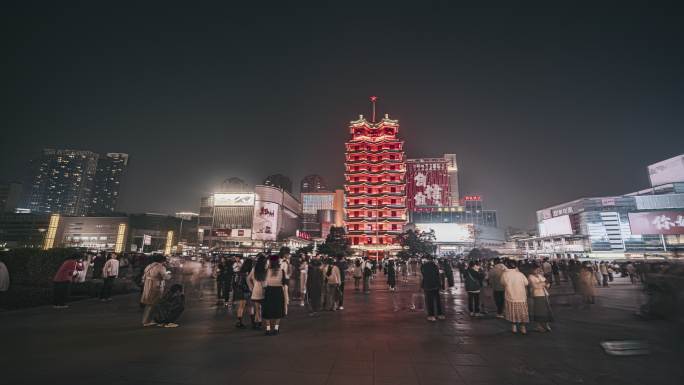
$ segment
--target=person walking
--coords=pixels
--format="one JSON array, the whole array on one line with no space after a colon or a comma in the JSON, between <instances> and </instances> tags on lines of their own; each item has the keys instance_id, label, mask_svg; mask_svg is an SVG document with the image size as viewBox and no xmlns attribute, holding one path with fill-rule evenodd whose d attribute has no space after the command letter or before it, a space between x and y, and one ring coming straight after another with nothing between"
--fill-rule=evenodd
<instances>
[{"instance_id":1,"label":"person walking","mask_svg":"<svg viewBox=\"0 0 684 385\"><path fill-rule=\"evenodd\" d=\"M367 257L364 257L364 260L362 264L363 276L363 290L364 294L370 294L370 281L374 271L372 263L369 261Z\"/></svg>"},{"instance_id":2,"label":"person walking","mask_svg":"<svg viewBox=\"0 0 684 385\"><path fill-rule=\"evenodd\" d=\"M307 296L310 309L310 316L316 316L321 308L322 294L324 282L324 275L321 266L320 259L315 258L310 261L307 276Z\"/></svg>"},{"instance_id":3,"label":"person walking","mask_svg":"<svg viewBox=\"0 0 684 385\"><path fill-rule=\"evenodd\" d=\"M578 279L578 289L583 298L583 301L586 307L588 308L590 304L595 304L595 287L594 289L595 276L591 264L587 261L581 268Z\"/></svg>"},{"instance_id":4,"label":"person walking","mask_svg":"<svg viewBox=\"0 0 684 385\"><path fill-rule=\"evenodd\" d=\"M493 298L495 303L497 315L496 313L496 318L504 318L505 291L501 281L502 274L507 270L506 266L500 258L495 258L494 262L495 264L489 272L489 284L492 288L493 292Z\"/></svg>"},{"instance_id":5,"label":"person walking","mask_svg":"<svg viewBox=\"0 0 684 385\"><path fill-rule=\"evenodd\" d=\"M215 274L217 297L217 306L222 304L224 300L225 296L225 290L224 290L226 286L225 282L227 274L226 273L226 269L224 264L222 260L216 266Z\"/></svg>"},{"instance_id":6,"label":"person walking","mask_svg":"<svg viewBox=\"0 0 684 385\"><path fill-rule=\"evenodd\" d=\"M109 258L104 265L102 271L102 276L104 280L100 298L103 302L107 301L111 301L111 294L115 279L119 276L119 267L120 265L117 254L111 253Z\"/></svg>"},{"instance_id":7,"label":"person walking","mask_svg":"<svg viewBox=\"0 0 684 385\"><path fill-rule=\"evenodd\" d=\"M331 258L327 261L326 275L327 286L326 291L326 300L325 302L326 310L331 311L336 311L339 288L341 279L340 272L338 267Z\"/></svg>"},{"instance_id":8,"label":"person walking","mask_svg":"<svg viewBox=\"0 0 684 385\"><path fill-rule=\"evenodd\" d=\"M279 335L280 320L285 316L285 306L286 306L284 289L286 286L287 277L285 272L281 266L279 255L271 255L269 258L269 265L265 282L264 299L262 314L264 320L266 324L266 329L265 334L269 336Z\"/></svg>"},{"instance_id":9,"label":"person walking","mask_svg":"<svg viewBox=\"0 0 684 385\"><path fill-rule=\"evenodd\" d=\"M354 288L355 292L360 290L361 281L363 278L363 270L361 266L362 265L361 260L357 259L354 263L354 267L352 268L353 272L352 271L354 282Z\"/></svg>"},{"instance_id":10,"label":"person walking","mask_svg":"<svg viewBox=\"0 0 684 385\"><path fill-rule=\"evenodd\" d=\"M628 275L630 279L631 284L636 284L636 269L634 265L630 262L626 265L626 270Z\"/></svg>"},{"instance_id":11,"label":"person walking","mask_svg":"<svg viewBox=\"0 0 684 385\"><path fill-rule=\"evenodd\" d=\"M251 297L251 290L248 281L248 277L252 270L253 264L252 259L246 258L242 264L240 270L235 277L236 283L234 291L234 301L237 301L238 307L236 317L237 315L237 322L235 326L238 328L244 328L243 318L248 302ZM251 324L254 325L254 317L252 314L251 319Z\"/></svg>"},{"instance_id":12,"label":"person walking","mask_svg":"<svg viewBox=\"0 0 684 385\"><path fill-rule=\"evenodd\" d=\"M395 264L393 260L389 260L387 264L386 270L387 278L387 283L390 291L392 291L392 292L396 290L396 271Z\"/></svg>"},{"instance_id":13,"label":"person walking","mask_svg":"<svg viewBox=\"0 0 684 385\"><path fill-rule=\"evenodd\" d=\"M603 261L599 263L599 270L602 277L602 287L608 287L609 275L607 262Z\"/></svg>"},{"instance_id":14,"label":"person walking","mask_svg":"<svg viewBox=\"0 0 684 385\"><path fill-rule=\"evenodd\" d=\"M528 277L532 299L532 320L537 323L537 331L542 332L551 331L550 323L553 322L552 313L549 300L549 295L548 290L551 284L547 282L541 269L537 268Z\"/></svg>"},{"instance_id":15,"label":"person walking","mask_svg":"<svg viewBox=\"0 0 684 385\"><path fill-rule=\"evenodd\" d=\"M9 290L10 282L10 277L9 272L4 262L0 261L0 292L5 292Z\"/></svg>"},{"instance_id":16,"label":"person walking","mask_svg":"<svg viewBox=\"0 0 684 385\"><path fill-rule=\"evenodd\" d=\"M505 293L505 306L504 311L505 319L511 323L511 329L514 334L520 330L521 334L526 335L527 333L526 325L529 321L529 314L527 300L527 287L529 283L527 278L518 269L515 261L509 261L508 269L502 275L501 280Z\"/></svg>"},{"instance_id":17,"label":"person walking","mask_svg":"<svg viewBox=\"0 0 684 385\"><path fill-rule=\"evenodd\" d=\"M557 286L560 285L560 270L558 262L554 260L552 263L552 269L553 281Z\"/></svg>"},{"instance_id":18,"label":"person walking","mask_svg":"<svg viewBox=\"0 0 684 385\"><path fill-rule=\"evenodd\" d=\"M337 302L337 306L338 310L344 310L344 293L346 277L347 272L348 268L348 264L345 259L344 255L340 254L341 255L337 255L337 259L336 264L339 270L340 274L340 283L338 293Z\"/></svg>"},{"instance_id":19,"label":"person walking","mask_svg":"<svg viewBox=\"0 0 684 385\"><path fill-rule=\"evenodd\" d=\"M260 329L262 326L262 306L264 299L264 287L266 279L267 269L267 263L266 256L260 252L256 257L256 261L253 268L248 276L247 282L252 296L250 298L253 304L254 310L254 321L252 325L252 329Z\"/></svg>"},{"instance_id":20,"label":"person walking","mask_svg":"<svg viewBox=\"0 0 684 385\"><path fill-rule=\"evenodd\" d=\"M301 261L299 268L299 279L300 301L300 306L303 307L305 306L307 289L308 271L309 256L304 256Z\"/></svg>"},{"instance_id":21,"label":"person walking","mask_svg":"<svg viewBox=\"0 0 684 385\"><path fill-rule=\"evenodd\" d=\"M541 266L542 270L543 270L543 274L547 282L552 283L553 283L553 267L551 263L549 262L549 258L544 258L543 262Z\"/></svg>"},{"instance_id":22,"label":"person walking","mask_svg":"<svg viewBox=\"0 0 684 385\"><path fill-rule=\"evenodd\" d=\"M484 278L484 274L480 271L479 266L475 261L470 261L469 266L465 273L465 287L468 297L468 308L471 317L480 316L480 293L482 289L482 281Z\"/></svg>"},{"instance_id":23,"label":"person walking","mask_svg":"<svg viewBox=\"0 0 684 385\"><path fill-rule=\"evenodd\" d=\"M163 263L166 258L162 255L154 255L152 258L152 263L147 266L143 273L143 290L140 302L145 305L142 318L142 323L144 327L157 325L152 318L152 310L162 297L164 290L165 281L170 278Z\"/></svg>"},{"instance_id":24,"label":"person walking","mask_svg":"<svg viewBox=\"0 0 684 385\"><path fill-rule=\"evenodd\" d=\"M427 256L425 263L422 264L421 269L421 282L420 286L424 292L425 304L428 314L427 320L434 323L436 320L435 316L441 320L445 319L439 294L440 286L440 276L439 269L432 256Z\"/></svg>"},{"instance_id":25,"label":"person walking","mask_svg":"<svg viewBox=\"0 0 684 385\"><path fill-rule=\"evenodd\" d=\"M68 308L67 301L68 303L70 288L75 276L78 272L79 267L78 260L81 257L78 255L73 255L64 261L61 265L53 278L53 308Z\"/></svg>"}]
</instances>

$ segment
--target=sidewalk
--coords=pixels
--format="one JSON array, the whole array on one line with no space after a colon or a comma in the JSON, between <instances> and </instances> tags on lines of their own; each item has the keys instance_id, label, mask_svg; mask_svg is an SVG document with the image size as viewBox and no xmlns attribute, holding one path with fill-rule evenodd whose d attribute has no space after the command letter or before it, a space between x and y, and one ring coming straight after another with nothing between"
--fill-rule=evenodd
<instances>
[{"instance_id":1,"label":"sidewalk","mask_svg":"<svg viewBox=\"0 0 684 385\"><path fill-rule=\"evenodd\" d=\"M354 292L352 283L347 285L344 311L309 318L303 308L291 305L288 319L283 320L280 337L265 337L261 332L235 329L233 316L223 307L216 307L212 284L205 283L203 296L194 295L177 329L141 328L137 294L115 297L112 303L85 301L74 303L70 309L58 311L49 307L0 314L0 338L4 353L0 365L3 384L69 384L80 383L111 384L297 384L390 384L394 385L467 384L678 384L684 372L680 363L682 335L673 324L663 321L642 321L618 304L630 300L631 287L619 286L599 290L599 303L588 311L559 305L554 309L557 320L552 333L542 334L531 332L528 336L512 335L505 321L491 318L471 319L465 309L465 294L460 285L442 296L448 312L448 320L429 324L423 313L409 310L411 294L418 292L415 283L400 284L393 294L385 288L383 275L378 275L370 295ZM599 345L602 340L640 339L650 342L652 353L646 356L616 357L605 354Z\"/></svg>"}]
</instances>

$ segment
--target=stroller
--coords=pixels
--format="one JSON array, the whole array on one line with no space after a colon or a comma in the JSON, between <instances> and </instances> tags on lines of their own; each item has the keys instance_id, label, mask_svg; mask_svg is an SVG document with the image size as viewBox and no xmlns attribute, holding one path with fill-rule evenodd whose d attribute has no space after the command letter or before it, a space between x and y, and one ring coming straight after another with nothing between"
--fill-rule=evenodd
<instances>
[{"instance_id":1,"label":"stroller","mask_svg":"<svg viewBox=\"0 0 684 385\"><path fill-rule=\"evenodd\" d=\"M183 291L183 286L179 284L174 284L169 289L155 306L154 313L154 319L156 323L163 327L171 328L178 327L177 321L183 312L184 310L185 297Z\"/></svg>"}]
</instances>

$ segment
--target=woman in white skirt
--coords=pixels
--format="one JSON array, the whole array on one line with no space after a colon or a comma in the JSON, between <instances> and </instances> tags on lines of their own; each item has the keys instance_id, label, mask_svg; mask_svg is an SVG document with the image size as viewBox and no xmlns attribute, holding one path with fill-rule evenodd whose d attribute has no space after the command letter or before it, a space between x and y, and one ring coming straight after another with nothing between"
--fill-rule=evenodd
<instances>
[{"instance_id":1,"label":"woman in white skirt","mask_svg":"<svg viewBox=\"0 0 684 385\"><path fill-rule=\"evenodd\" d=\"M505 294L505 302L504 311L505 319L511 322L512 332L517 333L519 327L521 334L526 335L527 333L526 325L529 321L529 314L527 300L527 287L529 284L528 279L517 269L517 265L515 261L510 261L506 264L509 269L504 272L501 277L501 281Z\"/></svg>"}]
</instances>

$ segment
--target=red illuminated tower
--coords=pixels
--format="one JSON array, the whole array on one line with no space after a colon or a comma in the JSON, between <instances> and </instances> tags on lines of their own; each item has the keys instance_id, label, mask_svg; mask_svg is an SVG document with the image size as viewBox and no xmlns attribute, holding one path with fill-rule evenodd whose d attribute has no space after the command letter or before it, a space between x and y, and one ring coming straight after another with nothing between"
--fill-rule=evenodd
<instances>
[{"instance_id":1,"label":"red illuminated tower","mask_svg":"<svg viewBox=\"0 0 684 385\"><path fill-rule=\"evenodd\" d=\"M369 257L382 258L400 249L397 239L407 221L405 166L404 142L397 137L399 126L398 120L392 120L386 115L380 122L375 122L375 105L376 97L370 97L373 104L373 121L369 122L361 115L358 120L350 122L349 130L352 137L346 144L345 179L345 225L352 247L366 251Z\"/></svg>"}]
</instances>

